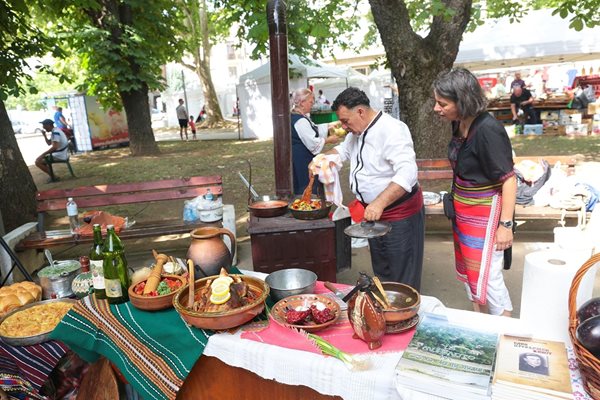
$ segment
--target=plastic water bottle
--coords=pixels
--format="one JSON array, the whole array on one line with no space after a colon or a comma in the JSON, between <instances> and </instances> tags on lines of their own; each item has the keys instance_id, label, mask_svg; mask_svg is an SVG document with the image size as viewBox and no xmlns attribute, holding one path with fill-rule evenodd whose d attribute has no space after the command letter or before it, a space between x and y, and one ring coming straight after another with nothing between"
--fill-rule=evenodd
<instances>
[{"instance_id":1,"label":"plastic water bottle","mask_svg":"<svg viewBox=\"0 0 600 400\"><path fill-rule=\"evenodd\" d=\"M70 230L72 234L76 234L76 230L80 225L78 215L78 209L77 205L71 196L70 198L69 196L66 206L67 210L67 214L69 218Z\"/></svg>"}]
</instances>

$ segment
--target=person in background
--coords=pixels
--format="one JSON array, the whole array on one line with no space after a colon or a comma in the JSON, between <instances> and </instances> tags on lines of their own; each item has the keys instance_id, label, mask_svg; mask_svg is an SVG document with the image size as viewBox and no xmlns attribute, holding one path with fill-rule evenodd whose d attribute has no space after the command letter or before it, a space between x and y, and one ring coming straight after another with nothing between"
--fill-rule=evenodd
<instances>
[{"instance_id":1,"label":"person in background","mask_svg":"<svg viewBox=\"0 0 600 400\"><path fill-rule=\"evenodd\" d=\"M330 104L329 102L323 93L323 91L321 90L319 90L318 93L319 94L318 99L318 103L324 105Z\"/></svg>"},{"instance_id":2,"label":"person in background","mask_svg":"<svg viewBox=\"0 0 600 400\"><path fill-rule=\"evenodd\" d=\"M338 123L315 125L309 118L310 111L314 103L314 94L308 89L302 88L294 91L291 98L292 105L291 116L292 153L293 175L293 184L294 194L302 194L309 182L308 165L312 161L313 157L322 151L325 144L334 144L338 142L338 137L335 135L328 136L329 129L340 124Z\"/></svg>"},{"instance_id":3,"label":"person in background","mask_svg":"<svg viewBox=\"0 0 600 400\"><path fill-rule=\"evenodd\" d=\"M201 111L200 111L196 120L196 123L204 121L206 118L206 112L205 105L203 105Z\"/></svg>"},{"instance_id":4,"label":"person in background","mask_svg":"<svg viewBox=\"0 0 600 400\"><path fill-rule=\"evenodd\" d=\"M196 128L193 116L191 115L190 114L189 121L189 126L191 130L193 136L193 140L196 140Z\"/></svg>"},{"instance_id":5,"label":"person in background","mask_svg":"<svg viewBox=\"0 0 600 400\"><path fill-rule=\"evenodd\" d=\"M184 99L178 99L179 104L176 108L177 117L179 122L180 130L180 136L183 141L183 134L185 131L185 140L188 140L188 113L186 108L184 104Z\"/></svg>"},{"instance_id":6,"label":"person in background","mask_svg":"<svg viewBox=\"0 0 600 400\"><path fill-rule=\"evenodd\" d=\"M510 89L512 90L516 87L526 88L525 87L525 83L523 79L521 79L521 73L519 72L515 72L514 78L512 82L511 81Z\"/></svg>"},{"instance_id":7,"label":"person in background","mask_svg":"<svg viewBox=\"0 0 600 400\"><path fill-rule=\"evenodd\" d=\"M420 291L424 249L424 207L422 191L417 180L417 164L410 131L404 123L381 111L371 108L369 99L363 91L354 87L349 87L338 95L332 105L343 128L349 132L342 143L326 154L339 154L342 161L350 161L350 188L364 209L364 219L368 221L385 221L391 224L392 230L384 236L369 239L370 254L374 273L383 281L390 281L404 283Z\"/></svg>"},{"instance_id":8,"label":"person in background","mask_svg":"<svg viewBox=\"0 0 600 400\"><path fill-rule=\"evenodd\" d=\"M60 129L54 126L54 122L48 118L40 122L43 128L42 133L47 144L51 146L50 148L38 156L35 162L35 165L49 176L48 182L52 181L48 164L50 162L54 159L59 160L66 160L69 158L68 149L69 142L64 132ZM49 139L46 133L51 132L50 138Z\"/></svg>"},{"instance_id":9,"label":"person in background","mask_svg":"<svg viewBox=\"0 0 600 400\"><path fill-rule=\"evenodd\" d=\"M62 107L56 107L56 110L54 114L54 123L56 127L62 130L66 128L68 128L68 124L62 112L63 111Z\"/></svg>"},{"instance_id":10,"label":"person in background","mask_svg":"<svg viewBox=\"0 0 600 400\"><path fill-rule=\"evenodd\" d=\"M512 94L510 98L510 103L514 123L519 123L519 118L520 114L524 114L526 118L525 124L538 124L537 112L533 106L534 98L529 90L520 86L515 86L512 90ZM522 109L522 113L518 112Z\"/></svg>"},{"instance_id":11,"label":"person in background","mask_svg":"<svg viewBox=\"0 0 600 400\"><path fill-rule=\"evenodd\" d=\"M504 126L486 111L487 102L482 89L474 75L464 68L457 68L440 74L434 82L435 113L452 124L452 136L448 148L448 156L454 172L452 191L455 216L452 220L457 278L465 284L466 291L475 311L508 316L513 309L509 293L503 278L504 251L513 245L513 218L516 200L517 184L513 164L511 144Z\"/></svg>"}]
</instances>

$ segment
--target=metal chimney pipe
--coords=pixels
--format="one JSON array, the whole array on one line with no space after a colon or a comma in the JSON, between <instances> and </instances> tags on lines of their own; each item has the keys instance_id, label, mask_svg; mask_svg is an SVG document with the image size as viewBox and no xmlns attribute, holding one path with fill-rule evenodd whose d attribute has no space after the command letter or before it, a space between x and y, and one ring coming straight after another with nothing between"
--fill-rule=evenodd
<instances>
[{"instance_id":1,"label":"metal chimney pipe","mask_svg":"<svg viewBox=\"0 0 600 400\"><path fill-rule=\"evenodd\" d=\"M291 131L288 73L288 60L287 29L285 16L286 5L284 0L268 0L267 7L267 18L269 30L269 40L272 110L274 149L275 185L277 196L288 198L291 197L292 191Z\"/></svg>"}]
</instances>

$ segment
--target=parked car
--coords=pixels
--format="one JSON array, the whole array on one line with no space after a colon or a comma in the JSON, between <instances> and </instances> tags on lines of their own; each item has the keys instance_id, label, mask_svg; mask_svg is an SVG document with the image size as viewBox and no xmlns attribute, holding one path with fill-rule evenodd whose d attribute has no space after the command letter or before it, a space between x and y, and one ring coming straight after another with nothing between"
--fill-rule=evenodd
<instances>
[{"instance_id":1,"label":"parked car","mask_svg":"<svg viewBox=\"0 0 600 400\"><path fill-rule=\"evenodd\" d=\"M20 120L14 120L16 121L11 121L12 126L15 134L28 134L33 133L35 132L36 128L41 128L41 124L33 124Z\"/></svg>"}]
</instances>

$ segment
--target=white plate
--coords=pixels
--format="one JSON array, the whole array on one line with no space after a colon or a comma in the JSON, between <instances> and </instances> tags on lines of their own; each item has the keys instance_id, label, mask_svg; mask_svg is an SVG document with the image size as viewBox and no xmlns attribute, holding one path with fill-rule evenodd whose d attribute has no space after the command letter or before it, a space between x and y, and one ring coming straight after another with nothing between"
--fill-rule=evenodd
<instances>
[{"instance_id":1,"label":"white plate","mask_svg":"<svg viewBox=\"0 0 600 400\"><path fill-rule=\"evenodd\" d=\"M423 192L423 197L425 206L426 205L433 205L437 204L441 201L441 197L438 193L432 192Z\"/></svg>"}]
</instances>

